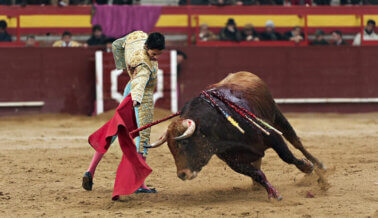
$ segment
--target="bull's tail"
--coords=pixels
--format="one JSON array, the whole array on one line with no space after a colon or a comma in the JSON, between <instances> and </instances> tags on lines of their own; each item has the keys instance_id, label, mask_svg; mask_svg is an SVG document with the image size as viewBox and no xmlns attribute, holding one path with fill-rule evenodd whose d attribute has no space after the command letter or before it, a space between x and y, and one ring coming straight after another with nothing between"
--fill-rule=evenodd
<instances>
[{"instance_id":1,"label":"bull's tail","mask_svg":"<svg viewBox=\"0 0 378 218\"><path fill-rule=\"evenodd\" d=\"M277 105L275 105L275 110L274 127L281 131L282 132L284 137L297 149L301 151L304 156L318 167L322 169L324 169L324 167L322 163L310 153L305 149L300 139L291 125L279 109Z\"/></svg>"}]
</instances>

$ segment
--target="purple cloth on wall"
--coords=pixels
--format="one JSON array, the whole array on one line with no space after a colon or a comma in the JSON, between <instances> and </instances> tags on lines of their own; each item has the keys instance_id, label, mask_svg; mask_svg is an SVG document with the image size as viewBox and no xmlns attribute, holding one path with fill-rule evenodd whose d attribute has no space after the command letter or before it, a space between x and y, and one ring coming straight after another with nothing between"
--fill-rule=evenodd
<instances>
[{"instance_id":1,"label":"purple cloth on wall","mask_svg":"<svg viewBox=\"0 0 378 218\"><path fill-rule=\"evenodd\" d=\"M111 37L120 38L133 31L140 30L149 33L154 27L160 16L162 7L160 6L139 6L117 5L95 5L95 13L92 19L92 25L98 24L102 26L103 32L107 37Z\"/></svg>"}]
</instances>

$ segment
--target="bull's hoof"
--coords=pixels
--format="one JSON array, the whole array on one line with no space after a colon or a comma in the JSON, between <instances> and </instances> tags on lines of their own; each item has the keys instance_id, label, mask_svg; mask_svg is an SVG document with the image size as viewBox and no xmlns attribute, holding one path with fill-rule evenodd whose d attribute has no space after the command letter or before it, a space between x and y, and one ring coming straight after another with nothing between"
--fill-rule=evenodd
<instances>
[{"instance_id":1,"label":"bull's hoof","mask_svg":"<svg viewBox=\"0 0 378 218\"><path fill-rule=\"evenodd\" d=\"M321 163L317 164L317 167L322 170L325 171L327 171L327 168L323 163L319 162Z\"/></svg>"},{"instance_id":2,"label":"bull's hoof","mask_svg":"<svg viewBox=\"0 0 378 218\"><path fill-rule=\"evenodd\" d=\"M311 172L314 170L314 166L311 162L306 159L302 159L302 161L300 163L296 165L298 169L307 174L313 173Z\"/></svg>"},{"instance_id":3,"label":"bull's hoof","mask_svg":"<svg viewBox=\"0 0 378 218\"><path fill-rule=\"evenodd\" d=\"M93 184L93 178L90 172L85 172L85 173L82 179L82 186L85 190L90 191L92 190Z\"/></svg>"},{"instance_id":4,"label":"bull's hoof","mask_svg":"<svg viewBox=\"0 0 378 218\"><path fill-rule=\"evenodd\" d=\"M272 193L269 193L268 196L269 201L270 200L274 199L280 201L284 198L276 191Z\"/></svg>"},{"instance_id":5,"label":"bull's hoof","mask_svg":"<svg viewBox=\"0 0 378 218\"><path fill-rule=\"evenodd\" d=\"M282 196L279 193L274 187L270 185L271 186L267 188L268 195L268 199L271 200L271 199L275 199L279 201L282 200Z\"/></svg>"}]
</instances>

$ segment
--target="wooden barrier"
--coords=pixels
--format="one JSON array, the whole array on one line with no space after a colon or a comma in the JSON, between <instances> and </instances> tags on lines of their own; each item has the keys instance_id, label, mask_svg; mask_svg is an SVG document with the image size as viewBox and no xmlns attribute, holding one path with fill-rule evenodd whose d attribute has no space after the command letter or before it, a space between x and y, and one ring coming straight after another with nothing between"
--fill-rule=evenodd
<instances>
[{"instance_id":1,"label":"wooden barrier","mask_svg":"<svg viewBox=\"0 0 378 218\"><path fill-rule=\"evenodd\" d=\"M216 83L222 79L229 73L240 71L248 71L256 74L266 81L271 90L273 95L278 101L281 108L285 111L318 112L378 112L378 87L376 83L378 79L378 72L375 59L378 55L378 50L376 46L366 47L343 47L327 46L325 47L184 47L180 49L186 53L188 57L181 67L182 71L179 76L178 80L181 87L179 101L180 107L191 98L197 95L210 84Z\"/></svg>"},{"instance_id":2,"label":"wooden barrier","mask_svg":"<svg viewBox=\"0 0 378 218\"><path fill-rule=\"evenodd\" d=\"M198 47L190 46L177 48L187 54L187 59L181 65L181 69L178 75L179 93L179 108L191 98L196 96L210 84L216 83L222 79L229 73L240 71L249 71L256 74L266 81L279 105L285 111L318 112L378 112L378 87L376 83L378 76L376 61L378 50L376 46L363 47L337 47L333 46L319 47ZM90 115L94 112L95 100L95 65L94 58L96 48L0 48L0 100L1 104L0 115L9 115L31 113L65 113ZM169 68L169 64L162 63L161 69ZM164 83L169 84L169 77L164 77ZM170 105L163 98L160 103ZM106 64L114 65L110 59ZM124 87L118 87L120 93Z\"/></svg>"},{"instance_id":3,"label":"wooden barrier","mask_svg":"<svg viewBox=\"0 0 378 218\"><path fill-rule=\"evenodd\" d=\"M59 113L82 114L90 115L93 111L95 95L94 49L74 48L0 48L0 102L4 103L0 109L0 115L9 115L31 113ZM38 102L31 105L30 102Z\"/></svg>"}]
</instances>

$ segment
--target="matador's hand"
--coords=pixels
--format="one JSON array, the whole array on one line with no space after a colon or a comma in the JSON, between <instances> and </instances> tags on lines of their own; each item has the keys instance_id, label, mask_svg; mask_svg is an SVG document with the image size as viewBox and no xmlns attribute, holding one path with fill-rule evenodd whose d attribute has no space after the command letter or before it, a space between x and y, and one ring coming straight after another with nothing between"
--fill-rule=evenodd
<instances>
[{"instance_id":1,"label":"matador's hand","mask_svg":"<svg viewBox=\"0 0 378 218\"><path fill-rule=\"evenodd\" d=\"M134 107L138 105L138 102L134 100L133 103L133 105Z\"/></svg>"}]
</instances>

